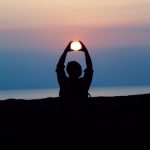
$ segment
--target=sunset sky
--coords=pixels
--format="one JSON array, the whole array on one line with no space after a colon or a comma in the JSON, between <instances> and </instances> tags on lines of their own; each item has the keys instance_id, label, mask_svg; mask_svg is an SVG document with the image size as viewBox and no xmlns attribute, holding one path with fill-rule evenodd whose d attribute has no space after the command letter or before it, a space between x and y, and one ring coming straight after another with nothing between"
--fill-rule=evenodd
<instances>
[{"instance_id":1,"label":"sunset sky","mask_svg":"<svg viewBox=\"0 0 150 150\"><path fill-rule=\"evenodd\" d=\"M74 1L66 0L6 0L0 2L0 90L16 89L49 88L54 88L58 87L55 70L57 62L60 56L70 40L76 40L80 39L87 47L92 58L94 66L94 76L92 86L141 86L150 85L150 71L149 67L150 63L150 1L148 0L107 0L103 1L97 0L78 0ZM84 60L84 55L80 52L75 53L70 53L67 60L76 59L85 67Z\"/></svg>"}]
</instances>

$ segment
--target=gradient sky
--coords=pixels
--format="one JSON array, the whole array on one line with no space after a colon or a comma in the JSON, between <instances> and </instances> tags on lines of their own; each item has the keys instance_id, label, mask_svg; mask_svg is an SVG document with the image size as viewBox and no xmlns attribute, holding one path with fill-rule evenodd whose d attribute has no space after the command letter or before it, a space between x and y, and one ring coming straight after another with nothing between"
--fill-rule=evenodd
<instances>
[{"instance_id":1,"label":"gradient sky","mask_svg":"<svg viewBox=\"0 0 150 150\"><path fill-rule=\"evenodd\" d=\"M128 0L124 1L116 0L107 0L103 1L95 0L77 0L75 1L65 0L6 0L1 2L0 3L0 90L14 89L45 88L53 88L58 87L55 71L55 68L58 60L63 51L70 40L79 39L83 41L89 50L94 64L94 76L92 86L141 86L150 85L150 71L149 67L150 63L150 12L150 0ZM85 69L84 57L82 53L78 52L79 53L70 53L67 60L75 59L79 61Z\"/></svg>"}]
</instances>

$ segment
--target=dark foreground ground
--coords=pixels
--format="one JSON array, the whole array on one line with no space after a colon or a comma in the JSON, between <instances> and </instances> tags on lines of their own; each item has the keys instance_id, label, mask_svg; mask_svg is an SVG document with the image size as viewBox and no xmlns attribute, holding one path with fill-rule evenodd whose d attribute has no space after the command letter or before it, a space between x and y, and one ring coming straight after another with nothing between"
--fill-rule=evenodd
<instances>
[{"instance_id":1,"label":"dark foreground ground","mask_svg":"<svg viewBox=\"0 0 150 150\"><path fill-rule=\"evenodd\" d=\"M35 100L18 100L12 99L0 101L0 150L5 149L29 150L36 149L46 149L53 150L57 149L72 150L80 149L85 150L89 149L93 150L98 149L136 149L138 148L143 149L148 148L149 144L149 139L150 135L148 131L150 127L149 125L150 117L150 94L145 95L132 96L118 97L101 97L89 98L87 103L83 105L79 104L75 102L73 104L69 101L65 101L59 98L50 98Z\"/></svg>"}]
</instances>

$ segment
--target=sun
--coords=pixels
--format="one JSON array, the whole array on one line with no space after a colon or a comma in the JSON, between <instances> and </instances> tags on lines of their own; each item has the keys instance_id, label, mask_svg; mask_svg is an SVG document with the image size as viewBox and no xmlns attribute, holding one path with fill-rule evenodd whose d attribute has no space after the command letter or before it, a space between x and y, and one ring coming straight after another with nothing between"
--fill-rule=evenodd
<instances>
[{"instance_id":1,"label":"sun","mask_svg":"<svg viewBox=\"0 0 150 150\"><path fill-rule=\"evenodd\" d=\"M81 43L77 41L73 41L71 44L71 49L75 51L77 51L81 49L82 47Z\"/></svg>"}]
</instances>

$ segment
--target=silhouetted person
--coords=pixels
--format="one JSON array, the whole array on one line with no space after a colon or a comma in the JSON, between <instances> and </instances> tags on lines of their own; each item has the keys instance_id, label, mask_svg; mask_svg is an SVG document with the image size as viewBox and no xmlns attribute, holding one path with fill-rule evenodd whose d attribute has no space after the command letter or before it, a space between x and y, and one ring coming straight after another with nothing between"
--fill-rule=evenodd
<instances>
[{"instance_id":1,"label":"silhouetted person","mask_svg":"<svg viewBox=\"0 0 150 150\"><path fill-rule=\"evenodd\" d=\"M82 48L80 51L84 52L86 61L86 67L87 67L84 71L84 76L82 77L80 77L82 73L82 69L80 64L78 62L74 61L69 62L67 65L66 70L69 76L66 76L65 70L65 65L64 65L67 54L69 52L74 51L70 49L71 43L71 41L68 45L61 56L57 65L57 69L56 69L58 81L60 88L59 95L61 98L72 99L84 99L88 97L88 91L92 80L93 72L93 68L91 59L87 49L86 48L82 42L80 41Z\"/></svg>"}]
</instances>

